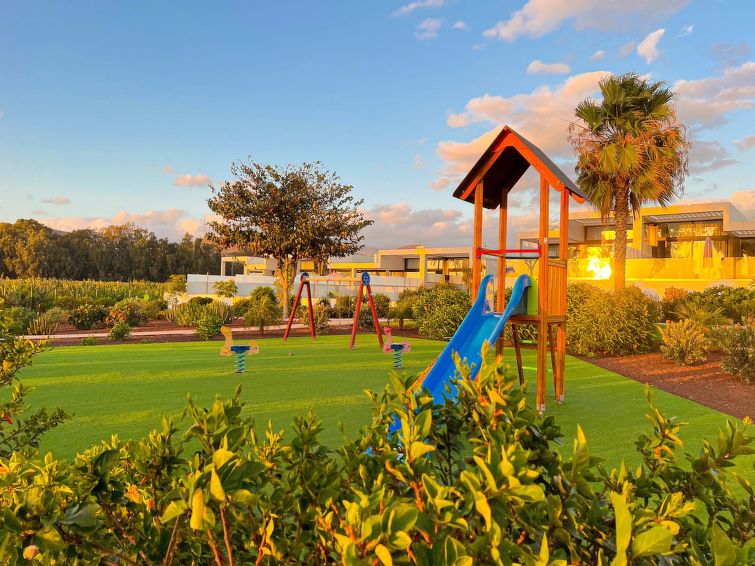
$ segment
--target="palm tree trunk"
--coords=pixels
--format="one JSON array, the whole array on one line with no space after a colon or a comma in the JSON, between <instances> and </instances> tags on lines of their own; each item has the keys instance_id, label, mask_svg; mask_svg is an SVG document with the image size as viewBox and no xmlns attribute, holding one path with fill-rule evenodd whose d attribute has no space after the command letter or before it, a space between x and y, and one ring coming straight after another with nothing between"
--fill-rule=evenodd
<instances>
[{"instance_id":1,"label":"palm tree trunk","mask_svg":"<svg viewBox=\"0 0 755 566\"><path fill-rule=\"evenodd\" d=\"M617 190L614 214L615 220L615 228L614 251L613 285L615 293L625 288L626 274L627 229L629 217L629 210L628 187L625 184Z\"/></svg>"}]
</instances>

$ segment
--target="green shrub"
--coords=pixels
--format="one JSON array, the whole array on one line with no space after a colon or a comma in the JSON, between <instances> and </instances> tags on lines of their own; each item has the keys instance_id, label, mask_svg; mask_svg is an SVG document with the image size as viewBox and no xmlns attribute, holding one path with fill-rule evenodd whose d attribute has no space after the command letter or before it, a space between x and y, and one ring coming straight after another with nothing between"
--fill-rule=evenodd
<instances>
[{"instance_id":1,"label":"green shrub","mask_svg":"<svg viewBox=\"0 0 755 566\"><path fill-rule=\"evenodd\" d=\"M186 275L175 274L168 277L166 284L166 291L170 294L174 295L178 295L186 292L187 288L187 279Z\"/></svg>"},{"instance_id":2,"label":"green shrub","mask_svg":"<svg viewBox=\"0 0 755 566\"><path fill-rule=\"evenodd\" d=\"M433 287L422 290L413 306L413 318L417 323L420 336L432 339L447 339L453 335L467 314L472 304L471 299L467 292L447 284L439 284Z\"/></svg>"},{"instance_id":3,"label":"green shrub","mask_svg":"<svg viewBox=\"0 0 755 566\"><path fill-rule=\"evenodd\" d=\"M144 337L140 340L140 344L144 344L145 345L155 343L155 341L152 337L146 336L148 337Z\"/></svg>"},{"instance_id":4,"label":"green shrub","mask_svg":"<svg viewBox=\"0 0 755 566\"><path fill-rule=\"evenodd\" d=\"M216 314L209 312L205 312L201 318L195 323L195 335L202 340L209 340L218 335L223 324L222 321Z\"/></svg>"},{"instance_id":5,"label":"green shrub","mask_svg":"<svg viewBox=\"0 0 755 566\"><path fill-rule=\"evenodd\" d=\"M368 330L374 330L374 322L371 309L368 300L365 295L360 310L360 314L358 323L360 328ZM385 295L377 292L373 297L376 312L379 320L387 318L390 312L390 299Z\"/></svg>"},{"instance_id":6,"label":"green shrub","mask_svg":"<svg viewBox=\"0 0 755 566\"><path fill-rule=\"evenodd\" d=\"M68 322L69 317L69 313L63 309L59 307L53 307L44 312L44 314L51 323L57 323L59 324Z\"/></svg>"},{"instance_id":7,"label":"green shrub","mask_svg":"<svg viewBox=\"0 0 755 566\"><path fill-rule=\"evenodd\" d=\"M88 330L94 328L101 328L105 327L105 321L108 314L108 309L104 306L92 304L83 304L70 311L69 316L69 322L76 328L82 330Z\"/></svg>"},{"instance_id":8,"label":"green shrub","mask_svg":"<svg viewBox=\"0 0 755 566\"><path fill-rule=\"evenodd\" d=\"M709 329L726 323L727 321L723 314L721 307L706 307L696 302L689 301L681 303L675 313L678 320L690 320L699 326L703 329Z\"/></svg>"},{"instance_id":9,"label":"green shrub","mask_svg":"<svg viewBox=\"0 0 755 566\"><path fill-rule=\"evenodd\" d=\"M340 295L335 298L333 309L333 316L336 318L353 318L355 309L355 297L347 295Z\"/></svg>"},{"instance_id":10,"label":"green shrub","mask_svg":"<svg viewBox=\"0 0 755 566\"><path fill-rule=\"evenodd\" d=\"M148 321L148 317L145 311L145 304L149 302L142 299L125 299L115 304L110 310L106 319L106 325L113 326L120 322L125 323L131 327L143 326Z\"/></svg>"},{"instance_id":11,"label":"green shrub","mask_svg":"<svg viewBox=\"0 0 755 566\"><path fill-rule=\"evenodd\" d=\"M313 305L313 317L316 335L322 335L327 334L329 330L329 308L325 305L317 303ZM309 317L307 305L300 305L297 314L298 322L309 328Z\"/></svg>"},{"instance_id":12,"label":"green shrub","mask_svg":"<svg viewBox=\"0 0 755 566\"><path fill-rule=\"evenodd\" d=\"M660 309L657 301L644 294L639 288L631 286L618 293L610 292L585 283L569 283L567 291L567 348L570 353L589 357L636 354L650 351L657 342L657 323Z\"/></svg>"},{"instance_id":13,"label":"green shrub","mask_svg":"<svg viewBox=\"0 0 755 566\"><path fill-rule=\"evenodd\" d=\"M698 323L690 319L685 319L678 322L669 321L661 332L661 350L663 357L679 365L686 366L705 361L708 343L702 328Z\"/></svg>"},{"instance_id":14,"label":"green shrub","mask_svg":"<svg viewBox=\"0 0 755 566\"><path fill-rule=\"evenodd\" d=\"M418 290L406 289L399 293L398 300L391 305L388 316L393 320L398 320L400 329L403 329L405 320L413 318L413 306L419 295Z\"/></svg>"},{"instance_id":15,"label":"green shrub","mask_svg":"<svg viewBox=\"0 0 755 566\"><path fill-rule=\"evenodd\" d=\"M373 419L335 451L321 444L322 425L312 412L296 419L287 434L255 426L255 415L239 401L240 394L204 407L189 398L184 414L189 420L182 435L169 419L143 439L128 442L115 437L77 456L72 462L26 458L0 461L4 473L0 495L1 563L22 564L21 554L33 544L40 564L413 564L445 566L480 564L529 565L746 565L755 560L751 486L730 471L739 457L752 452L752 429L736 419L728 422L716 441L704 442L696 454L682 454L681 424L649 404L649 429L636 440L638 465L606 471L580 428L570 451L559 451L561 432L553 417L541 418L513 379L505 377L500 366L483 366L476 380L458 382L458 400L435 406L429 394L415 398L404 393L407 384L394 375L383 392L368 392L373 404ZM394 436L387 431L395 416L402 424Z\"/></svg>"},{"instance_id":16,"label":"green shrub","mask_svg":"<svg viewBox=\"0 0 755 566\"><path fill-rule=\"evenodd\" d=\"M235 318L233 307L220 301L213 301L213 302L204 306L207 312L215 316L220 320L221 324L230 324Z\"/></svg>"},{"instance_id":17,"label":"green shrub","mask_svg":"<svg viewBox=\"0 0 755 566\"><path fill-rule=\"evenodd\" d=\"M59 323L47 313L38 316L35 320L31 322L28 328L28 333L33 335L44 336L49 336L57 333Z\"/></svg>"},{"instance_id":18,"label":"green shrub","mask_svg":"<svg viewBox=\"0 0 755 566\"><path fill-rule=\"evenodd\" d=\"M250 326L256 326L262 335L266 326L277 325L281 323L282 317L282 311L277 297L274 290L269 287L258 287L252 291L248 299L244 299L248 302L244 315L245 323Z\"/></svg>"},{"instance_id":19,"label":"green shrub","mask_svg":"<svg viewBox=\"0 0 755 566\"><path fill-rule=\"evenodd\" d=\"M187 302L190 304L206 305L212 303L214 298L210 297L198 296L197 297L193 297Z\"/></svg>"},{"instance_id":20,"label":"green shrub","mask_svg":"<svg viewBox=\"0 0 755 566\"><path fill-rule=\"evenodd\" d=\"M723 353L721 365L724 370L738 377L745 383L755 383L755 320L751 319L744 324L718 328L714 333L713 338L717 346Z\"/></svg>"},{"instance_id":21,"label":"green shrub","mask_svg":"<svg viewBox=\"0 0 755 566\"><path fill-rule=\"evenodd\" d=\"M689 291L685 289L673 287L669 287L664 290L664 295L661 301L661 316L663 321L674 321L678 320L677 316L677 312L680 306L685 303L686 299L689 295Z\"/></svg>"},{"instance_id":22,"label":"green shrub","mask_svg":"<svg viewBox=\"0 0 755 566\"><path fill-rule=\"evenodd\" d=\"M125 340L131 336L131 326L127 322L123 321L117 321L112 327L108 335L109 339L118 341L119 340Z\"/></svg>"},{"instance_id":23,"label":"green shrub","mask_svg":"<svg viewBox=\"0 0 755 566\"><path fill-rule=\"evenodd\" d=\"M755 288L739 287L724 285L716 285L699 292L690 292L683 302L699 305L702 309L714 310L719 309L724 317L740 324L755 312Z\"/></svg>"},{"instance_id":24,"label":"green shrub","mask_svg":"<svg viewBox=\"0 0 755 566\"><path fill-rule=\"evenodd\" d=\"M81 346L92 346L97 345L97 338L94 336L89 336L82 338L82 339L80 343Z\"/></svg>"},{"instance_id":25,"label":"green shrub","mask_svg":"<svg viewBox=\"0 0 755 566\"><path fill-rule=\"evenodd\" d=\"M37 316L35 311L26 307L11 307L0 310L0 323L5 326L6 332L16 336L26 334L30 326Z\"/></svg>"},{"instance_id":26,"label":"green shrub","mask_svg":"<svg viewBox=\"0 0 755 566\"><path fill-rule=\"evenodd\" d=\"M214 283L213 288L216 294L220 297L228 298L232 298L236 296L238 292L238 288L234 280L222 280Z\"/></svg>"}]
</instances>

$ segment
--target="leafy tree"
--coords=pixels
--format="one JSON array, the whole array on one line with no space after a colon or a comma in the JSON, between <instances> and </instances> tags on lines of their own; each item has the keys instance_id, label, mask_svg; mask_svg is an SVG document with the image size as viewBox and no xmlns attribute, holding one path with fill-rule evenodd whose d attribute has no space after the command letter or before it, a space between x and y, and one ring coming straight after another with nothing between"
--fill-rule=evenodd
<instances>
[{"instance_id":1,"label":"leafy tree","mask_svg":"<svg viewBox=\"0 0 755 566\"><path fill-rule=\"evenodd\" d=\"M234 280L226 280L224 281L218 281L214 283L213 288L215 292L218 296L226 298L230 298L235 297L238 292L238 288Z\"/></svg>"},{"instance_id":2,"label":"leafy tree","mask_svg":"<svg viewBox=\"0 0 755 566\"><path fill-rule=\"evenodd\" d=\"M687 172L687 155L689 144L685 127L677 119L674 103L675 94L662 82L651 82L633 73L607 77L600 82L602 101L585 100L578 105L575 112L579 122L570 126L570 141L577 155L578 183L605 219L613 213L615 220L614 258L614 291L625 287L625 270L627 231L630 215L637 215L643 205L654 203L664 206L683 192L682 184Z\"/></svg>"},{"instance_id":3,"label":"leafy tree","mask_svg":"<svg viewBox=\"0 0 755 566\"><path fill-rule=\"evenodd\" d=\"M211 238L222 246L242 249L251 255L274 258L278 264L278 276L281 280L280 299L285 315L288 311L288 298L291 279L300 260L309 259L319 262L328 257L341 257L357 252L362 246L361 230L370 224L359 208L363 201L353 199L351 186L342 184L336 174L325 170L319 162L289 165L284 168L250 161L233 163L231 169L234 180L224 182L220 187L212 187L213 195L208 201L209 208L222 219L210 223L212 230Z\"/></svg>"}]
</instances>

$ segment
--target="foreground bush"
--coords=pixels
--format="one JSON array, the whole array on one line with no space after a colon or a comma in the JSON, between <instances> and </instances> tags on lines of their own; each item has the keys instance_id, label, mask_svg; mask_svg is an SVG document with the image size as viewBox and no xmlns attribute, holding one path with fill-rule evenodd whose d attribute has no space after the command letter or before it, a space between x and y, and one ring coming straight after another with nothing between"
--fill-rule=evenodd
<instances>
[{"instance_id":1,"label":"foreground bush","mask_svg":"<svg viewBox=\"0 0 755 566\"><path fill-rule=\"evenodd\" d=\"M644 294L639 288L631 286L618 293L607 291L585 283L569 283L567 290L567 349L572 354L594 357L606 355L624 355L649 352L656 343L658 337L657 326L660 311L658 302Z\"/></svg>"},{"instance_id":2,"label":"foreground bush","mask_svg":"<svg viewBox=\"0 0 755 566\"><path fill-rule=\"evenodd\" d=\"M413 319L417 322L419 335L425 338L436 339L448 339L454 334L472 306L471 298L467 292L449 284L438 284L433 287L421 289L418 297L412 307Z\"/></svg>"},{"instance_id":3,"label":"foreground bush","mask_svg":"<svg viewBox=\"0 0 755 566\"><path fill-rule=\"evenodd\" d=\"M724 370L738 377L745 383L755 383L755 320L751 319L745 324L719 328L713 334L714 340L723 353L721 365Z\"/></svg>"},{"instance_id":4,"label":"foreground bush","mask_svg":"<svg viewBox=\"0 0 755 566\"><path fill-rule=\"evenodd\" d=\"M540 418L512 379L503 377L500 367L485 366L476 381L461 380L457 402L434 406L428 394L416 399L403 395L406 384L393 375L392 385L380 393L369 393L374 405L373 421L337 451L330 451L317 440L322 428L312 413L294 420L290 439L270 428L259 430L237 397L202 408L189 399L185 414L189 417L188 430L181 436L170 420L141 441L123 442L116 437L80 455L71 464L16 455L0 460L0 562L20 562L22 553L34 553L40 563L181 564L430 564L434 565L509 564L537 565L596 564L753 564L755 554L752 486L728 470L736 456L752 452L753 435L739 421L730 421L716 441L705 443L700 454L681 457L680 423L649 407L650 431L635 442L642 462L636 469L603 470L579 428L570 458L561 457L555 442L561 434L552 417ZM394 438L387 433L395 413L402 424ZM745 489L739 499L732 490L733 480Z\"/></svg>"},{"instance_id":5,"label":"foreground bush","mask_svg":"<svg viewBox=\"0 0 755 566\"><path fill-rule=\"evenodd\" d=\"M686 366L705 361L705 357L708 347L708 341L700 325L688 318L679 322L668 322L666 326L661 332L662 343L660 347L663 357L679 365Z\"/></svg>"}]
</instances>

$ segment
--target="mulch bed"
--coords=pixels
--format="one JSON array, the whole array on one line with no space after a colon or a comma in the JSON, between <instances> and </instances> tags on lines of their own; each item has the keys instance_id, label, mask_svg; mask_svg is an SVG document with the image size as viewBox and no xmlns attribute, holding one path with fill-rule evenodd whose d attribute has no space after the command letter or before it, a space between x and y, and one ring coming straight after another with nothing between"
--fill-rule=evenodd
<instances>
[{"instance_id":1,"label":"mulch bed","mask_svg":"<svg viewBox=\"0 0 755 566\"><path fill-rule=\"evenodd\" d=\"M710 354L706 362L692 366L678 366L662 357L660 353L646 354L585 360L598 366L637 381L649 384L662 390L738 418L755 417L755 384L747 384L721 369L720 360L722 355L715 353Z\"/></svg>"}]
</instances>

